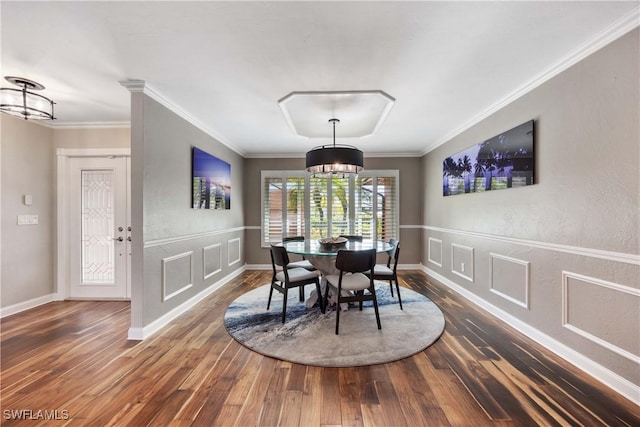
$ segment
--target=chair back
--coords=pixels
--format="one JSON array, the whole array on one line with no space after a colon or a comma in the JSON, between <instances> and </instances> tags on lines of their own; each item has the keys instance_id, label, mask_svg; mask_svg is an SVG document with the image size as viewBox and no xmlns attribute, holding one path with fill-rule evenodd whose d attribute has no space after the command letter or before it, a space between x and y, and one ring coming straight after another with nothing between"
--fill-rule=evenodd
<instances>
[{"instance_id":1,"label":"chair back","mask_svg":"<svg viewBox=\"0 0 640 427\"><path fill-rule=\"evenodd\" d=\"M339 235L339 237L341 237L345 238L349 241L362 242L363 240L363 236L359 235Z\"/></svg>"},{"instance_id":2,"label":"chair back","mask_svg":"<svg viewBox=\"0 0 640 427\"><path fill-rule=\"evenodd\" d=\"M393 255L394 260L393 271L396 272L398 263L400 250L400 246L399 241L396 241L395 250L394 257Z\"/></svg>"},{"instance_id":3,"label":"chair back","mask_svg":"<svg viewBox=\"0 0 640 427\"><path fill-rule=\"evenodd\" d=\"M396 239L391 238L389 242L393 247L389 250L387 252L388 257L387 266L389 268L391 268L391 264L392 258L394 261L394 271L396 267L398 260L400 250L399 241Z\"/></svg>"},{"instance_id":4,"label":"chair back","mask_svg":"<svg viewBox=\"0 0 640 427\"><path fill-rule=\"evenodd\" d=\"M368 250L342 250L338 251L336 259L336 268L340 270L342 275L343 272L349 272L353 273L360 272L373 271L376 261L376 249L370 249Z\"/></svg>"},{"instance_id":5,"label":"chair back","mask_svg":"<svg viewBox=\"0 0 640 427\"><path fill-rule=\"evenodd\" d=\"M276 270L276 266L285 267L289 264L289 259L287 251L284 246L275 245L271 245L271 250L270 248L273 269Z\"/></svg>"},{"instance_id":6,"label":"chair back","mask_svg":"<svg viewBox=\"0 0 640 427\"><path fill-rule=\"evenodd\" d=\"M282 240L283 243L291 241L305 241L305 237L303 236L287 236L289 237L284 237Z\"/></svg>"}]
</instances>

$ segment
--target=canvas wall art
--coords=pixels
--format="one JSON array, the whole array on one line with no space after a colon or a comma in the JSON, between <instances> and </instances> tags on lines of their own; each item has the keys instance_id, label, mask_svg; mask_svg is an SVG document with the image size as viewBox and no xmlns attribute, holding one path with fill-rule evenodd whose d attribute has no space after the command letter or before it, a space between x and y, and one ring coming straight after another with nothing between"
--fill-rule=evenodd
<instances>
[{"instance_id":1,"label":"canvas wall art","mask_svg":"<svg viewBox=\"0 0 640 427\"><path fill-rule=\"evenodd\" d=\"M192 147L192 205L194 209L230 209L231 183L231 168L230 164L200 149Z\"/></svg>"},{"instance_id":2,"label":"canvas wall art","mask_svg":"<svg viewBox=\"0 0 640 427\"><path fill-rule=\"evenodd\" d=\"M443 162L443 195L447 196L486 191L528 186L534 184L534 121L530 120L503 133L446 158Z\"/></svg>"}]
</instances>

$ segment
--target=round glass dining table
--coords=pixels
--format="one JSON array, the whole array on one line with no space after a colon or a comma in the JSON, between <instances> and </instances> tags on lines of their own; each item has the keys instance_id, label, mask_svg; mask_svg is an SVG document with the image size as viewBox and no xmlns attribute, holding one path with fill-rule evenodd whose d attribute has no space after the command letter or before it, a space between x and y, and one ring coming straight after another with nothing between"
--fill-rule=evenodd
<instances>
[{"instance_id":1,"label":"round glass dining table","mask_svg":"<svg viewBox=\"0 0 640 427\"><path fill-rule=\"evenodd\" d=\"M326 284L326 275L339 274L339 270L335 266L335 261L338 251L343 249L350 250L366 250L375 248L377 253L387 252L394 248L391 244L383 241L363 240L362 242L354 241L347 241L345 245L327 247L320 244L316 239L311 240L297 241L291 241L282 243L287 252L303 256L315 267L319 270L322 275L321 282L321 288L324 289ZM308 307L312 306L315 302L317 297L314 290L311 296L306 302ZM345 306L341 308L346 310L346 303Z\"/></svg>"}]
</instances>

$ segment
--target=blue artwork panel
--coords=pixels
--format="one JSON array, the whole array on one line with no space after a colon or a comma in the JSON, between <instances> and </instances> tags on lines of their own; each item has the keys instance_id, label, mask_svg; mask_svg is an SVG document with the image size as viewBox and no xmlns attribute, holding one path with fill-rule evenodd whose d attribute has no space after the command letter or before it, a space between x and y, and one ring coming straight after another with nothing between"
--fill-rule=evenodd
<instances>
[{"instance_id":1,"label":"blue artwork panel","mask_svg":"<svg viewBox=\"0 0 640 427\"><path fill-rule=\"evenodd\" d=\"M192 205L194 209L230 209L231 181L231 168L230 164L200 149L193 147L192 156L192 183L193 187L192 198Z\"/></svg>"}]
</instances>

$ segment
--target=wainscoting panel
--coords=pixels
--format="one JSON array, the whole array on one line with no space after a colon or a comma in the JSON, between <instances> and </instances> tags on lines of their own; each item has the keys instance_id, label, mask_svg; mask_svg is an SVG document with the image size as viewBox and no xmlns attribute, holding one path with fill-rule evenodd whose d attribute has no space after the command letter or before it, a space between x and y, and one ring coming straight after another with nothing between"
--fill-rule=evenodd
<instances>
[{"instance_id":1,"label":"wainscoting panel","mask_svg":"<svg viewBox=\"0 0 640 427\"><path fill-rule=\"evenodd\" d=\"M429 237L428 242L428 261L438 266L438 267L442 267L442 240L431 237Z\"/></svg>"},{"instance_id":2,"label":"wainscoting panel","mask_svg":"<svg viewBox=\"0 0 640 427\"><path fill-rule=\"evenodd\" d=\"M193 286L193 252L189 251L162 259L162 302L166 301L185 291Z\"/></svg>"},{"instance_id":3,"label":"wainscoting panel","mask_svg":"<svg viewBox=\"0 0 640 427\"><path fill-rule=\"evenodd\" d=\"M490 270L490 291L495 294L515 304L527 309L529 308L529 288L530 266L529 262L506 256L493 253L489 253L491 259Z\"/></svg>"},{"instance_id":4,"label":"wainscoting panel","mask_svg":"<svg viewBox=\"0 0 640 427\"><path fill-rule=\"evenodd\" d=\"M451 245L451 272L471 282L474 282L474 249L471 247L453 243Z\"/></svg>"},{"instance_id":5,"label":"wainscoting panel","mask_svg":"<svg viewBox=\"0 0 640 427\"><path fill-rule=\"evenodd\" d=\"M563 326L568 329L632 361L638 362L640 345L640 336L633 334L620 333L627 330L629 324L640 325L640 290L615 283L566 271L562 272ZM616 307L616 316L603 316L599 315L603 306Z\"/></svg>"},{"instance_id":6,"label":"wainscoting panel","mask_svg":"<svg viewBox=\"0 0 640 427\"><path fill-rule=\"evenodd\" d=\"M227 244L228 246L228 265L230 266L241 261L241 251L240 238L236 238L234 239L230 239Z\"/></svg>"},{"instance_id":7,"label":"wainscoting panel","mask_svg":"<svg viewBox=\"0 0 640 427\"><path fill-rule=\"evenodd\" d=\"M219 242L202 248L203 264L203 279L205 280L222 271L222 252L221 250L222 246Z\"/></svg>"}]
</instances>

